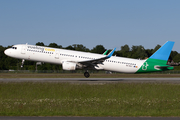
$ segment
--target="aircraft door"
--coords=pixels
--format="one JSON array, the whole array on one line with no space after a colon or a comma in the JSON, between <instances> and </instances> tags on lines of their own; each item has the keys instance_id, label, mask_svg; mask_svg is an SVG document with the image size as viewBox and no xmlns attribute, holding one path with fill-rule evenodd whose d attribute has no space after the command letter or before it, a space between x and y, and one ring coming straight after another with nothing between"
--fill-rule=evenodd
<instances>
[{"instance_id":1,"label":"aircraft door","mask_svg":"<svg viewBox=\"0 0 180 120\"><path fill-rule=\"evenodd\" d=\"M21 54L25 54L26 52L26 45L23 45L21 50Z\"/></svg>"},{"instance_id":2,"label":"aircraft door","mask_svg":"<svg viewBox=\"0 0 180 120\"><path fill-rule=\"evenodd\" d=\"M59 53L61 52L57 51L55 53L55 59L59 59Z\"/></svg>"}]
</instances>

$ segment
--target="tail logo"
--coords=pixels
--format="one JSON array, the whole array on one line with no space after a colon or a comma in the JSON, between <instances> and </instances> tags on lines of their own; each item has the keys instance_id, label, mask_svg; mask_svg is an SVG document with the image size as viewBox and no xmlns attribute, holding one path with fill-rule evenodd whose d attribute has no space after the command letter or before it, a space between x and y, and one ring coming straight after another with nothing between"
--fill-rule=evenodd
<instances>
[{"instance_id":1,"label":"tail logo","mask_svg":"<svg viewBox=\"0 0 180 120\"><path fill-rule=\"evenodd\" d=\"M149 66L147 62L144 62L143 67L142 65L142 70L147 70L148 65Z\"/></svg>"}]
</instances>

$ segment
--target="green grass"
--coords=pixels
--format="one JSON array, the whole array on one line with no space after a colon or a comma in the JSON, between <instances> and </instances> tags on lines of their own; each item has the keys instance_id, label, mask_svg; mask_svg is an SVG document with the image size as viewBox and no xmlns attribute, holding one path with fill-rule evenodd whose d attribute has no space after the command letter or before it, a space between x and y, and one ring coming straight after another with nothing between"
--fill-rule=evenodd
<instances>
[{"instance_id":1,"label":"green grass","mask_svg":"<svg viewBox=\"0 0 180 120\"><path fill-rule=\"evenodd\" d=\"M158 83L127 83L105 84L102 85L98 84L95 85L91 84L81 84L59 83L52 83L46 82L42 83L38 82L19 82L10 83L0 82L0 116L180 116L180 84Z\"/></svg>"}]
</instances>

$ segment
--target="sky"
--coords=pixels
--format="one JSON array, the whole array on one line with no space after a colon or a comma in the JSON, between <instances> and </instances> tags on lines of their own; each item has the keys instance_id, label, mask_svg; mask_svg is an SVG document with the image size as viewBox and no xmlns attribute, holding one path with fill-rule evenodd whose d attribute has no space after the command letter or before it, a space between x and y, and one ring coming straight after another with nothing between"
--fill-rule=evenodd
<instances>
[{"instance_id":1,"label":"sky","mask_svg":"<svg viewBox=\"0 0 180 120\"><path fill-rule=\"evenodd\" d=\"M173 50L180 53L180 7L180 0L0 0L0 45L6 47L9 45L20 44L24 44L26 43L35 45L38 42L42 42L46 45L49 45L51 43L56 43L65 47L75 44L81 44L91 49L97 45L103 45L107 49L112 49L116 47L118 50L126 44L130 47L133 45L142 45L146 49L154 49L156 45L163 45L167 41L174 41L175 43Z\"/></svg>"}]
</instances>

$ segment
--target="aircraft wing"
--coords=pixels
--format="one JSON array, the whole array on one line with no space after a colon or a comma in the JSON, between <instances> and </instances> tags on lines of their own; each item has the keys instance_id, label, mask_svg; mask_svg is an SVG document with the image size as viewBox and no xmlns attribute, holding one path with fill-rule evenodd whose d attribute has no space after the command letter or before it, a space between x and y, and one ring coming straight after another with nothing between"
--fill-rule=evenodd
<instances>
[{"instance_id":1,"label":"aircraft wing","mask_svg":"<svg viewBox=\"0 0 180 120\"><path fill-rule=\"evenodd\" d=\"M90 60L77 62L79 63L87 66L87 67L90 66L96 66L96 64L102 64L100 63L105 62L103 61L111 57L116 49L115 47L107 56L97 59Z\"/></svg>"},{"instance_id":2,"label":"aircraft wing","mask_svg":"<svg viewBox=\"0 0 180 120\"><path fill-rule=\"evenodd\" d=\"M76 61L77 64L78 63L84 65L87 67L92 67L97 65L98 64L102 64L102 62L105 62L103 61L111 57L116 49L115 47L109 54L104 57L96 59L83 61ZM75 61L68 61L71 62L75 62Z\"/></svg>"}]
</instances>

